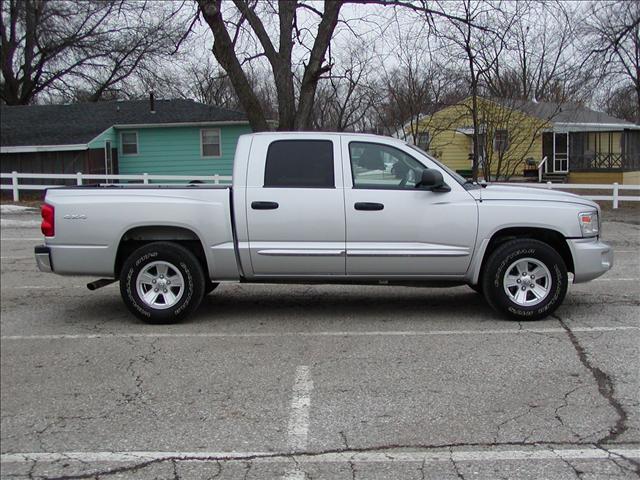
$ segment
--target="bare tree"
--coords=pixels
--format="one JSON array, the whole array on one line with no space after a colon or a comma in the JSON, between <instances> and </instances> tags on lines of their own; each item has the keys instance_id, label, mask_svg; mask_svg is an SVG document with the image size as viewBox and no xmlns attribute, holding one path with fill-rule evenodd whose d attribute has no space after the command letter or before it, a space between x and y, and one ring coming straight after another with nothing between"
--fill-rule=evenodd
<instances>
[{"instance_id":1,"label":"bare tree","mask_svg":"<svg viewBox=\"0 0 640 480\"><path fill-rule=\"evenodd\" d=\"M446 48L456 56L458 60L464 63L466 67L465 75L468 83L468 89L471 99L471 106L473 150L472 171L473 179L477 180L479 171L481 146L478 98L480 94L481 80L487 73L493 69L506 47L505 37L513 25L518 13L516 4L513 11L506 9L501 2L475 2L471 0L463 0L460 4L460 19L451 19L448 24L449 28L440 32L440 36Z\"/></svg>"},{"instance_id":2,"label":"bare tree","mask_svg":"<svg viewBox=\"0 0 640 480\"><path fill-rule=\"evenodd\" d=\"M158 57L171 54L176 48L187 29L178 18L182 5L148 4L144 2L129 2L112 0L100 2L78 2L31 0L5 0L0 8L1 72L0 96L6 104L30 104L42 93L65 93L79 87L87 99L94 101L117 91L119 86L134 73L155 68Z\"/></svg>"},{"instance_id":3,"label":"bare tree","mask_svg":"<svg viewBox=\"0 0 640 480\"><path fill-rule=\"evenodd\" d=\"M334 58L334 65L330 74L319 82L316 101L314 102L313 127L318 130L349 131L363 131L367 129L367 120L376 100L375 87L371 82L375 61L374 55L367 51L365 46L360 44L344 47L343 58Z\"/></svg>"},{"instance_id":4,"label":"bare tree","mask_svg":"<svg viewBox=\"0 0 640 480\"><path fill-rule=\"evenodd\" d=\"M312 108L318 81L322 75L330 70L330 64L326 63L325 57L335 29L343 0L326 1L322 12L313 7L284 0L279 1L276 9L275 2L258 3L246 0L234 0L235 11L227 18L223 18L222 0L198 0L201 14L209 26L214 36L213 52L218 62L227 73L254 129L259 130L269 130L267 115L250 83L236 50L238 40L242 34L247 32L257 38L260 48L256 56L265 56L273 73L278 105L278 128L282 130L297 130L311 127ZM296 97L293 62L293 53L296 42L302 43L302 37L297 28L299 10L304 6L320 19L312 42L305 60L296 103ZM276 14L278 21L278 41L275 45L260 14L260 8L268 9L262 12L264 18Z\"/></svg>"},{"instance_id":5,"label":"bare tree","mask_svg":"<svg viewBox=\"0 0 640 480\"><path fill-rule=\"evenodd\" d=\"M627 85L632 85L635 92L637 106L635 122L640 125L640 3L636 1L606 1L593 3L590 13L586 19L587 23L585 41L585 45L590 47L590 55L585 63L586 67L599 72L601 80L607 83L609 87L623 87Z\"/></svg>"},{"instance_id":6,"label":"bare tree","mask_svg":"<svg viewBox=\"0 0 640 480\"><path fill-rule=\"evenodd\" d=\"M564 3L527 2L520 10L512 12L514 21L504 38L505 47L501 49L501 55L496 56L492 48L485 53L489 58L484 62L492 66L483 75L484 90L491 97L563 102L568 98L575 98L579 92L586 91L590 78L589 72L579 68L581 56L576 54L579 50L578 41L579 9L575 5Z\"/></svg>"},{"instance_id":7,"label":"bare tree","mask_svg":"<svg viewBox=\"0 0 640 480\"><path fill-rule=\"evenodd\" d=\"M343 4L347 3L376 5L382 9L411 11L426 19L426 24L432 26L436 17L464 23L470 19L448 13L446 7L437 2L394 0L325 0L322 8L313 3L284 0L233 0L233 7L218 0L198 0L201 14L209 26L214 38L213 52L216 59L228 75L254 129L259 130L268 129L267 118L251 87L243 67L252 60L265 58L271 70L277 95L278 113L278 128L282 130L294 130L307 129L313 127L312 114L318 82L332 70L330 46L338 23L344 24L347 30L351 30L349 22L359 18L341 19L340 14ZM244 44L255 40L256 48L250 54ZM318 21L312 26L301 18L310 16Z\"/></svg>"},{"instance_id":8,"label":"bare tree","mask_svg":"<svg viewBox=\"0 0 640 480\"><path fill-rule=\"evenodd\" d=\"M633 84L627 84L616 88L614 87L606 92L604 102L604 110L612 116L626 120L630 122L636 122L640 115L640 105L636 102L630 101L636 94Z\"/></svg>"}]
</instances>

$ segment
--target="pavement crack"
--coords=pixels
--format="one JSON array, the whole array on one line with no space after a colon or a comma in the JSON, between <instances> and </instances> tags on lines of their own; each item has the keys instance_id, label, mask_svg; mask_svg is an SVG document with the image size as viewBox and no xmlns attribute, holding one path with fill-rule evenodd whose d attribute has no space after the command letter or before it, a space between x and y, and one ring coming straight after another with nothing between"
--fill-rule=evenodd
<instances>
[{"instance_id":1,"label":"pavement crack","mask_svg":"<svg viewBox=\"0 0 640 480\"><path fill-rule=\"evenodd\" d=\"M494 438L494 444L498 443L501 432L502 427L511 422L519 419L528 415L532 412L533 408L532 406L527 406L525 412L517 414L506 419L501 422L497 425L496 432Z\"/></svg>"},{"instance_id":2,"label":"pavement crack","mask_svg":"<svg viewBox=\"0 0 640 480\"><path fill-rule=\"evenodd\" d=\"M351 474L351 480L356 480L357 475L357 471L353 459L349 459L349 463Z\"/></svg>"},{"instance_id":3,"label":"pavement crack","mask_svg":"<svg viewBox=\"0 0 640 480\"><path fill-rule=\"evenodd\" d=\"M180 480L180 475L179 477L177 463L174 459L170 462L172 463L173 473L173 480Z\"/></svg>"},{"instance_id":4,"label":"pavement crack","mask_svg":"<svg viewBox=\"0 0 640 480\"><path fill-rule=\"evenodd\" d=\"M620 470L631 473L635 473L640 479L640 462L634 459L625 456L617 452L614 452L602 445L598 444L596 447L607 452L609 458ZM632 465L635 468L630 468L618 460L622 460Z\"/></svg>"},{"instance_id":5,"label":"pavement crack","mask_svg":"<svg viewBox=\"0 0 640 480\"><path fill-rule=\"evenodd\" d=\"M346 450L349 450L349 447L347 437L344 431L340 431L338 432L341 438L343 443Z\"/></svg>"},{"instance_id":6,"label":"pavement crack","mask_svg":"<svg viewBox=\"0 0 640 480\"><path fill-rule=\"evenodd\" d=\"M567 459L559 455L559 457L567 466L571 468L572 471L577 479L582 480L583 476L585 472L584 472L580 470Z\"/></svg>"},{"instance_id":7,"label":"pavement crack","mask_svg":"<svg viewBox=\"0 0 640 480\"><path fill-rule=\"evenodd\" d=\"M76 480L116 475L123 475L141 470L151 465L167 462L187 462L191 461L204 462L216 462L219 466L219 470L213 478L217 477L222 471L224 462L241 462L245 464L244 479L248 478L254 460L295 460L300 458L311 459L333 454L344 454L351 455L348 461L352 469L352 475L356 474L354 457L358 454L376 452L382 453L396 451L413 450L424 451L448 449L450 462L459 473L458 478L464 479L454 459L454 449L465 448L526 447L542 448L547 447L561 455L561 452L556 449L579 446L604 449L601 445L590 442L551 442L547 443L537 442L512 441L497 443L478 442L472 443L427 444L393 444L364 447L339 448L314 451L288 452L252 453L240 456L234 455L205 456L197 455L169 455L109 469L89 471L81 473L58 476L42 477L51 480ZM619 458L631 463L635 463L630 459L618 454ZM636 445L636 442L625 442L631 445Z\"/></svg>"},{"instance_id":8,"label":"pavement crack","mask_svg":"<svg viewBox=\"0 0 640 480\"><path fill-rule=\"evenodd\" d=\"M551 316L556 318L567 334L577 354L578 358L582 364L592 375L596 382L600 394L609 404L614 410L617 416L616 422L613 427L609 429L609 433L597 441L596 444L613 442L627 430L627 421L628 415L621 403L615 396L615 388L612 379L608 374L598 367L592 365L588 357L585 349L580 343L576 335L562 318L555 314Z\"/></svg>"},{"instance_id":9,"label":"pavement crack","mask_svg":"<svg viewBox=\"0 0 640 480\"><path fill-rule=\"evenodd\" d=\"M452 449L450 447L449 451L450 455L449 454L449 459L453 467L454 471L456 475L459 480L465 480L464 476L460 470L457 463L454 459L454 454Z\"/></svg>"},{"instance_id":10,"label":"pavement crack","mask_svg":"<svg viewBox=\"0 0 640 480\"><path fill-rule=\"evenodd\" d=\"M148 405L147 401L144 397L145 392L143 375L138 370L139 365L145 366L154 364L154 358L159 351L157 345L157 344L161 337L157 337L149 345L149 351L146 353L142 353L130 359L128 364L126 370L133 379L134 380L135 390L132 394L129 393L123 394L125 404L132 404L139 403L147 407L152 412L156 411Z\"/></svg>"},{"instance_id":11,"label":"pavement crack","mask_svg":"<svg viewBox=\"0 0 640 480\"><path fill-rule=\"evenodd\" d=\"M220 461L218 460L215 461L218 470L217 471L213 476L208 479L210 480L214 480L218 478L219 478L222 473L223 469L223 467Z\"/></svg>"},{"instance_id":12,"label":"pavement crack","mask_svg":"<svg viewBox=\"0 0 640 480\"><path fill-rule=\"evenodd\" d=\"M426 480L426 473L425 469L426 465L426 456L422 461L420 466L418 469L421 475L421 480Z\"/></svg>"},{"instance_id":13,"label":"pavement crack","mask_svg":"<svg viewBox=\"0 0 640 480\"><path fill-rule=\"evenodd\" d=\"M243 480L247 480L251 469L252 467L252 463L251 461L247 461L245 464L245 469L243 477Z\"/></svg>"},{"instance_id":14,"label":"pavement crack","mask_svg":"<svg viewBox=\"0 0 640 480\"><path fill-rule=\"evenodd\" d=\"M98 478L104 476L115 475L127 473L131 473L146 468L146 467L157 463L161 463L168 460L172 460L172 458L158 458L131 465L125 465L118 467L103 470L84 473L58 476L42 477L48 480L77 480L91 478Z\"/></svg>"}]
</instances>

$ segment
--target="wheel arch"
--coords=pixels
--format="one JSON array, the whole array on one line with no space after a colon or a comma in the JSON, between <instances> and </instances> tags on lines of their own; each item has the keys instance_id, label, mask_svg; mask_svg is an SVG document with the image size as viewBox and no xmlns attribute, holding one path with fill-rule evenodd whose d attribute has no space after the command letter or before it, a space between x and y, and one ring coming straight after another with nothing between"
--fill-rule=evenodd
<instances>
[{"instance_id":1,"label":"wheel arch","mask_svg":"<svg viewBox=\"0 0 640 480\"><path fill-rule=\"evenodd\" d=\"M139 247L152 242L161 241L167 241L176 243L186 248L195 255L202 267L205 276L208 277L208 264L203 243L198 235L192 230L184 227L169 225L146 225L133 227L126 231L121 237L119 241L115 260L114 271L115 277L118 278L123 265L129 255Z\"/></svg>"},{"instance_id":2,"label":"wheel arch","mask_svg":"<svg viewBox=\"0 0 640 480\"><path fill-rule=\"evenodd\" d=\"M555 229L536 227L506 227L494 232L490 238L483 253L481 262L473 283L477 283L481 281L486 262L490 255L501 245L509 240L518 239L533 239L545 243L555 249L561 256L569 272L575 273L575 268L571 251L564 235Z\"/></svg>"}]
</instances>

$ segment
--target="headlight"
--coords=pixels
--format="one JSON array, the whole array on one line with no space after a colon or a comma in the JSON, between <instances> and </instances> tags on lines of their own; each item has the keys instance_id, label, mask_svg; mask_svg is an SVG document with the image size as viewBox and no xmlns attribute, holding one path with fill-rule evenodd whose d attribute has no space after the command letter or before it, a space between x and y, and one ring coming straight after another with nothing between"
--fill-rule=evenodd
<instances>
[{"instance_id":1,"label":"headlight","mask_svg":"<svg viewBox=\"0 0 640 480\"><path fill-rule=\"evenodd\" d=\"M578 214L580 226L582 233L582 237L588 237L597 236L599 233L599 224L598 213L594 211L590 212L583 212Z\"/></svg>"}]
</instances>

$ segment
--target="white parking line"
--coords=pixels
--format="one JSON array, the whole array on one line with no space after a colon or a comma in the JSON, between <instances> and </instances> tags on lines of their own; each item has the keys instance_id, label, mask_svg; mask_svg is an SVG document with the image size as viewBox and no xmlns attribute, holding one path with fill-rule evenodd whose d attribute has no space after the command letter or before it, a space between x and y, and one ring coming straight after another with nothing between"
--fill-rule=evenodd
<instances>
[{"instance_id":1,"label":"white parking line","mask_svg":"<svg viewBox=\"0 0 640 480\"><path fill-rule=\"evenodd\" d=\"M311 393L313 389L313 383L310 377L309 366L299 366L296 370L296 374L293 389L293 393L291 403L291 413L289 418L287 434L287 443L291 452L302 452L306 451L308 442L309 420L309 413L311 401ZM283 477L284 480L304 480L306 477L305 471L300 470L297 466L286 471Z\"/></svg>"},{"instance_id":2,"label":"white parking line","mask_svg":"<svg viewBox=\"0 0 640 480\"><path fill-rule=\"evenodd\" d=\"M392 331L329 331L307 332L270 332L236 333L213 332L187 333L173 332L140 333L68 334L18 335L4 335L0 337L2 341L55 340L115 339L132 338L232 338L309 337L390 336L438 336L457 335L544 334L565 334L566 330L562 328L510 329L469 330ZM613 332L620 331L640 331L640 326L617 326L603 327L572 327L572 332L581 333Z\"/></svg>"},{"instance_id":3,"label":"white parking line","mask_svg":"<svg viewBox=\"0 0 640 480\"><path fill-rule=\"evenodd\" d=\"M32 256L0 256L0 260L11 259L29 259L34 257Z\"/></svg>"},{"instance_id":4,"label":"white parking line","mask_svg":"<svg viewBox=\"0 0 640 480\"><path fill-rule=\"evenodd\" d=\"M525 461L567 459L578 459L595 460L621 457L630 458L640 458L640 448L610 448L606 450L597 448L568 449L564 448L541 447L528 450L458 450L442 449L438 450L396 451L382 448L378 451L362 452L352 451L320 453L301 453L297 454L265 452L222 452L208 451L190 452L186 451L174 452L133 451L127 452L57 452L5 453L0 455L0 463L10 463L53 462L64 461L126 463L156 460L193 461L251 461L260 463L288 461L292 457L299 463L335 463L350 462L388 463L421 462L431 463L457 461Z\"/></svg>"},{"instance_id":5,"label":"white parking line","mask_svg":"<svg viewBox=\"0 0 640 480\"><path fill-rule=\"evenodd\" d=\"M296 375L293 390L293 394L291 404L291 413L288 426L288 446L293 451L303 451L307 449L307 444L309 425L309 412L311 400L311 392L313 388L313 383L310 377L309 366L299 366L296 370Z\"/></svg>"}]
</instances>

